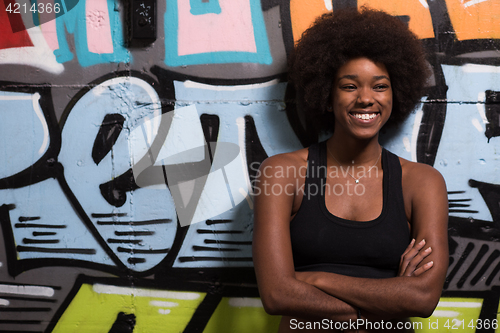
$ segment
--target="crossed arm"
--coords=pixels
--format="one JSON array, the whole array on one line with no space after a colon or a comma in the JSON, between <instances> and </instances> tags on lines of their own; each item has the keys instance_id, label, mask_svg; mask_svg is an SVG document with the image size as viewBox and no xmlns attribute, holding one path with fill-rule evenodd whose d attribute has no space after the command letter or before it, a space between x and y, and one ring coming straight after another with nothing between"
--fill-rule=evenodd
<instances>
[{"instance_id":1,"label":"crossed arm","mask_svg":"<svg viewBox=\"0 0 500 333\"><path fill-rule=\"evenodd\" d=\"M440 297L448 264L447 230L448 206L445 184L440 174L430 167L416 165L414 170L409 169L413 176L404 178L405 206L409 205L413 237L416 241L412 242L401 258L400 269L397 277L386 279L355 278L326 272L295 272L293 262L289 230L290 214L293 204L293 194L283 192L278 196L258 189L265 181L270 186L294 186L295 179L267 177L261 173L257 183L257 194L255 197L255 211L253 248L254 264L261 297L267 313L291 316L307 319L320 319L327 318L337 321L344 321L357 318L357 308L361 309L364 316L387 319L415 316L427 317L432 313ZM289 156L276 156L265 161L261 167L296 164L296 160Z\"/></svg>"}]
</instances>

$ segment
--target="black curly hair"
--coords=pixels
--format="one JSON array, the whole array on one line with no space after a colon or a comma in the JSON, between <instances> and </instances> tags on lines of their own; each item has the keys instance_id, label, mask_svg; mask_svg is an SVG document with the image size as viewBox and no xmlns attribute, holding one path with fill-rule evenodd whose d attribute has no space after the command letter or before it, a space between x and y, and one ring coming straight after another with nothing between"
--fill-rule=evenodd
<instances>
[{"instance_id":1,"label":"black curly hair","mask_svg":"<svg viewBox=\"0 0 500 333\"><path fill-rule=\"evenodd\" d=\"M325 14L318 18L310 28L306 30L296 45L289 58L288 70L289 80L286 99L289 119L297 134L309 138L300 140L309 144L317 140L320 132L333 130L335 120L332 113L326 111L327 107L331 103L332 85L338 69L351 59L362 57L384 64L390 76L393 93L393 110L386 126L402 123L414 109L424 94L425 84L429 74L425 51L420 41L401 20L382 11L362 7L359 11L354 8L336 10L332 13ZM301 120L290 119L294 115Z\"/></svg>"}]
</instances>

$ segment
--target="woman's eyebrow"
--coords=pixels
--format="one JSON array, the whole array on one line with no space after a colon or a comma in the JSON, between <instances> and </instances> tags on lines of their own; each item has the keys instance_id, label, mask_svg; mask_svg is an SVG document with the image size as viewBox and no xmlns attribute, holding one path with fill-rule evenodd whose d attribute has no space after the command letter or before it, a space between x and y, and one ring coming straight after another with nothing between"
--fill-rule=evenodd
<instances>
[{"instance_id":1,"label":"woman's eyebrow","mask_svg":"<svg viewBox=\"0 0 500 333\"><path fill-rule=\"evenodd\" d=\"M339 81L342 79L351 79L353 80L358 78L360 76L352 74L346 74L348 75L344 75L338 78L338 82ZM384 75L379 75L381 76L374 76L372 77L376 80L386 79L390 81L390 78L388 76Z\"/></svg>"},{"instance_id":2,"label":"woman's eyebrow","mask_svg":"<svg viewBox=\"0 0 500 333\"><path fill-rule=\"evenodd\" d=\"M374 76L374 79L378 80L385 79L389 80L390 82L390 78L388 76L384 75L379 75L381 76Z\"/></svg>"},{"instance_id":3,"label":"woman's eyebrow","mask_svg":"<svg viewBox=\"0 0 500 333\"><path fill-rule=\"evenodd\" d=\"M358 78L358 75L355 75L349 74L338 78L338 82L339 81L342 79L354 79Z\"/></svg>"}]
</instances>

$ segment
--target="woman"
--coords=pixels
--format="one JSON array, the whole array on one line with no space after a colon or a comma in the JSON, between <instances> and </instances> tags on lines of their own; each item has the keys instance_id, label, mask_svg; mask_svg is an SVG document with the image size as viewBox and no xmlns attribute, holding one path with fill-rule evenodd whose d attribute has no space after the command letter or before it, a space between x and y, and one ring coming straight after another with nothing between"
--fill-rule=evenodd
<instances>
[{"instance_id":1,"label":"woman","mask_svg":"<svg viewBox=\"0 0 500 333\"><path fill-rule=\"evenodd\" d=\"M304 34L295 49L289 68L290 82L297 94L297 104L305 123L311 125L317 135L326 130L334 133L327 141L294 152L272 156L263 162L256 179L253 255L260 295L267 313L283 315L279 332L295 331L299 329L365 332L390 330L405 331L404 319L413 316L427 317L431 315L439 300L448 265L447 231L448 207L446 187L442 176L430 166L405 160L383 149L377 141L382 127L401 123L421 99L428 72L424 53L419 41L400 20L382 12L363 8L360 12L353 10L339 10L321 17ZM365 320L378 324L370 326Z\"/></svg>"}]
</instances>

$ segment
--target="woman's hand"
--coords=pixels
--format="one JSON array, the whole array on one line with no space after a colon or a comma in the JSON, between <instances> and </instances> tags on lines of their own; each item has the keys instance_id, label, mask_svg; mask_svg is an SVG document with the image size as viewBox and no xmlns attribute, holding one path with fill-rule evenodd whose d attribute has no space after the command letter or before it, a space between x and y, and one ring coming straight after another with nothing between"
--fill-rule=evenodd
<instances>
[{"instance_id":1,"label":"woman's hand","mask_svg":"<svg viewBox=\"0 0 500 333\"><path fill-rule=\"evenodd\" d=\"M433 260L427 263L418 268L417 267L426 257L432 253L432 248L430 247L423 249L426 243L424 239L418 243L413 239L405 251L401 256L400 261L398 276L418 276L422 274L428 270L433 267Z\"/></svg>"},{"instance_id":2,"label":"woman's hand","mask_svg":"<svg viewBox=\"0 0 500 333\"><path fill-rule=\"evenodd\" d=\"M428 247L424 249L426 242L423 240L416 244L415 239L413 239L408 246L400 258L400 262L398 276L419 276L433 267L433 260L417 268L420 263L428 256L432 253L432 248ZM315 286L315 281L317 277L316 272L296 272L295 273L296 280L297 279Z\"/></svg>"}]
</instances>

